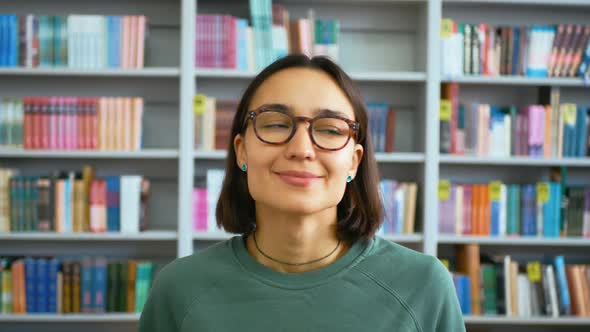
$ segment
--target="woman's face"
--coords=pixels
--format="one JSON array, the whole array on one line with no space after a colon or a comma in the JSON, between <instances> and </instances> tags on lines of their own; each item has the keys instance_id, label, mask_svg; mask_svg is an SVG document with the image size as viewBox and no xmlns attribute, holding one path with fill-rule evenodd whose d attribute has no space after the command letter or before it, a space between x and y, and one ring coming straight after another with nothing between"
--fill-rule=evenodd
<instances>
[{"instance_id":1,"label":"woman's face","mask_svg":"<svg viewBox=\"0 0 590 332\"><path fill-rule=\"evenodd\" d=\"M287 212L301 214L309 214L337 206L345 192L347 176L355 177L357 168L363 153L363 147L351 138L342 150L334 151L322 150L313 144L308 133L309 123L300 122L294 135L287 143L280 145L267 144L257 138L250 119L244 136L238 135L234 138L234 146L239 167L247 163L247 176L249 191L256 203ZM327 109L339 112L346 118L356 121L352 106L345 95L334 81L326 74L319 70L303 68L290 68L276 73L271 76L258 87L247 110L253 110L263 105L274 104L283 105L296 116L315 117L319 110ZM291 175L286 172L304 172L312 174L314 178L303 178L298 174Z\"/></svg>"}]
</instances>

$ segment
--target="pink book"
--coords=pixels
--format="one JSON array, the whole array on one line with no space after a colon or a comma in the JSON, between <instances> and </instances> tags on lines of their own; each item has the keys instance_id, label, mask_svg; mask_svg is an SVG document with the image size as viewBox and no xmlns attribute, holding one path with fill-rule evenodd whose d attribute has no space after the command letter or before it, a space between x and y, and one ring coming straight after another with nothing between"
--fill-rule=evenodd
<instances>
[{"instance_id":1,"label":"pink book","mask_svg":"<svg viewBox=\"0 0 590 332\"><path fill-rule=\"evenodd\" d=\"M30 149L31 145L30 132L30 98L28 97L24 97L23 100L23 112L24 110L23 119L23 145L25 149Z\"/></svg>"},{"instance_id":2,"label":"pink book","mask_svg":"<svg viewBox=\"0 0 590 332\"><path fill-rule=\"evenodd\" d=\"M65 126L64 103L64 98L60 97L56 97L56 105L55 109L56 113L56 143L55 148L59 150L64 149L65 145L65 141L64 137L65 133Z\"/></svg>"},{"instance_id":3,"label":"pink book","mask_svg":"<svg viewBox=\"0 0 590 332\"><path fill-rule=\"evenodd\" d=\"M146 16L138 16L137 25L137 39L136 62L136 68L143 68L144 66L145 43L147 24L147 20Z\"/></svg>"},{"instance_id":4,"label":"pink book","mask_svg":"<svg viewBox=\"0 0 590 332\"><path fill-rule=\"evenodd\" d=\"M90 193L90 228L91 232L106 232L106 181L103 179L94 179L91 184Z\"/></svg>"},{"instance_id":5,"label":"pink book","mask_svg":"<svg viewBox=\"0 0 590 332\"><path fill-rule=\"evenodd\" d=\"M98 121L98 102L99 98L92 98L89 103L89 113L88 128L88 132L90 143L89 149L96 150L99 148Z\"/></svg>"},{"instance_id":6,"label":"pink book","mask_svg":"<svg viewBox=\"0 0 590 332\"><path fill-rule=\"evenodd\" d=\"M69 97L69 120L70 126L68 148L71 150L76 149L77 144L76 143L78 139L78 122L77 124L79 112L77 104L77 99L79 98L73 97Z\"/></svg>"},{"instance_id":7,"label":"pink book","mask_svg":"<svg viewBox=\"0 0 590 332\"><path fill-rule=\"evenodd\" d=\"M107 150L107 134L106 136L107 128L107 112L108 98L104 97L98 99L97 115L98 125L98 149L102 151Z\"/></svg>"},{"instance_id":8,"label":"pink book","mask_svg":"<svg viewBox=\"0 0 590 332\"><path fill-rule=\"evenodd\" d=\"M133 110L132 127L131 125L132 131L132 143L131 150L138 151L142 149L142 137L143 131L142 133L143 106L144 108L143 98L135 97L137 98L133 98Z\"/></svg>"},{"instance_id":9,"label":"pink book","mask_svg":"<svg viewBox=\"0 0 590 332\"><path fill-rule=\"evenodd\" d=\"M119 132L122 139L121 149L125 151L131 150L132 130L133 132L132 125L132 116L133 111L132 98L125 98L124 104L124 108L121 113L122 113L122 119L121 123L122 127L118 129L121 131Z\"/></svg>"},{"instance_id":10,"label":"pink book","mask_svg":"<svg viewBox=\"0 0 590 332\"><path fill-rule=\"evenodd\" d=\"M113 98L108 98L107 107L107 119L106 130L107 146L107 150L112 151L116 150L116 139L117 141L116 132L116 112L120 97L115 97Z\"/></svg>"},{"instance_id":11,"label":"pink book","mask_svg":"<svg viewBox=\"0 0 590 332\"><path fill-rule=\"evenodd\" d=\"M129 68L137 68L136 57L137 59L137 49L138 27L138 16L130 16L130 20L129 41L128 40L129 47L128 60Z\"/></svg>"},{"instance_id":12,"label":"pink book","mask_svg":"<svg viewBox=\"0 0 590 332\"><path fill-rule=\"evenodd\" d=\"M121 16L121 31L120 60L121 68L125 69L130 68L129 59L129 45L130 31L129 27L130 21L130 16Z\"/></svg>"},{"instance_id":13,"label":"pink book","mask_svg":"<svg viewBox=\"0 0 590 332\"><path fill-rule=\"evenodd\" d=\"M76 108L76 132L75 149L85 149L87 148L85 132L86 130L86 110L85 108L86 98L77 98L75 106Z\"/></svg>"},{"instance_id":14,"label":"pink book","mask_svg":"<svg viewBox=\"0 0 590 332\"><path fill-rule=\"evenodd\" d=\"M235 69L237 66L236 42L237 36L237 18L227 15L223 17L223 40L224 42L222 54L224 62L222 67L226 68Z\"/></svg>"},{"instance_id":15,"label":"pink book","mask_svg":"<svg viewBox=\"0 0 590 332\"><path fill-rule=\"evenodd\" d=\"M207 230L207 189L203 188L193 188L193 231L206 232Z\"/></svg>"}]
</instances>

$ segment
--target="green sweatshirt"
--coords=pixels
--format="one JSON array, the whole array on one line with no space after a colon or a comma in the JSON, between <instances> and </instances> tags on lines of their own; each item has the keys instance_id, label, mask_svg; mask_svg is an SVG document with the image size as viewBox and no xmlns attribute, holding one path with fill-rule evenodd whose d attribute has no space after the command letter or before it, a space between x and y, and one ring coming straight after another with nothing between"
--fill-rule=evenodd
<instances>
[{"instance_id":1,"label":"green sweatshirt","mask_svg":"<svg viewBox=\"0 0 590 332\"><path fill-rule=\"evenodd\" d=\"M382 331L425 332L429 331L446 332L466 331L450 273L435 257L425 255L377 237L367 242L358 240L345 255L329 265L317 270L298 274L277 272L257 262L248 252L242 236L236 236L192 255L175 260L159 272L140 318L139 332L199 332L300 331L377 332Z\"/></svg>"}]
</instances>

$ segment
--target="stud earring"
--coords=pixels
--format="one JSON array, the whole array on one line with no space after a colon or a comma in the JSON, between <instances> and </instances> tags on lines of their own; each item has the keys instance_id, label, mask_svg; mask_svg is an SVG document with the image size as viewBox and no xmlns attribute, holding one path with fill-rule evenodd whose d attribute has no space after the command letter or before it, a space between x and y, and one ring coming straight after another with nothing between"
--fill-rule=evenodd
<instances>
[{"instance_id":1,"label":"stud earring","mask_svg":"<svg viewBox=\"0 0 590 332\"><path fill-rule=\"evenodd\" d=\"M247 166L244 162L244 164L242 164L241 169L244 173L245 172L247 171Z\"/></svg>"},{"instance_id":2,"label":"stud earring","mask_svg":"<svg viewBox=\"0 0 590 332\"><path fill-rule=\"evenodd\" d=\"M348 175L346 181L348 183L350 183L352 180L352 176Z\"/></svg>"}]
</instances>

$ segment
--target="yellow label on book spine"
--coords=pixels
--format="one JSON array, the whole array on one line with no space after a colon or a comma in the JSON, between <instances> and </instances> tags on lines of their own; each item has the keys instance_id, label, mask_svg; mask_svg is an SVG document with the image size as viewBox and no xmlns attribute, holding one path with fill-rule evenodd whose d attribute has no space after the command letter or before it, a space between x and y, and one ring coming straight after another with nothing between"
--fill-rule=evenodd
<instances>
[{"instance_id":1,"label":"yellow label on book spine","mask_svg":"<svg viewBox=\"0 0 590 332\"><path fill-rule=\"evenodd\" d=\"M194 96L193 101L193 110L195 114L204 114L206 106L205 107L206 104L207 96L203 94L198 94Z\"/></svg>"},{"instance_id":2,"label":"yellow label on book spine","mask_svg":"<svg viewBox=\"0 0 590 332\"><path fill-rule=\"evenodd\" d=\"M538 202L545 203L549 201L549 193L550 189L549 188L549 184L545 182L540 182L538 183L537 184L537 198Z\"/></svg>"},{"instance_id":3,"label":"yellow label on book spine","mask_svg":"<svg viewBox=\"0 0 590 332\"><path fill-rule=\"evenodd\" d=\"M452 105L450 100L446 100L444 99L440 101L440 120L443 121L450 121L451 117L451 111Z\"/></svg>"},{"instance_id":4,"label":"yellow label on book spine","mask_svg":"<svg viewBox=\"0 0 590 332\"><path fill-rule=\"evenodd\" d=\"M444 38L448 38L452 36L453 30L453 21L454 20L446 18L448 19L442 19L441 24L441 37Z\"/></svg>"},{"instance_id":5,"label":"yellow label on book spine","mask_svg":"<svg viewBox=\"0 0 590 332\"><path fill-rule=\"evenodd\" d=\"M527 269L528 277L531 282L540 282L542 277L541 276L541 266L540 262L531 262L527 264Z\"/></svg>"},{"instance_id":6,"label":"yellow label on book spine","mask_svg":"<svg viewBox=\"0 0 590 332\"><path fill-rule=\"evenodd\" d=\"M438 190L438 196L440 201L445 201L449 200L450 196L451 184L449 180L441 180L439 181Z\"/></svg>"},{"instance_id":7,"label":"yellow label on book spine","mask_svg":"<svg viewBox=\"0 0 590 332\"><path fill-rule=\"evenodd\" d=\"M571 125L575 125L576 121L576 104L567 103L569 104L563 104L564 108L564 122L567 124Z\"/></svg>"},{"instance_id":8,"label":"yellow label on book spine","mask_svg":"<svg viewBox=\"0 0 590 332\"><path fill-rule=\"evenodd\" d=\"M499 201L501 198L501 192L502 182L498 181L493 181L489 183L489 190L490 200L493 201Z\"/></svg>"}]
</instances>

